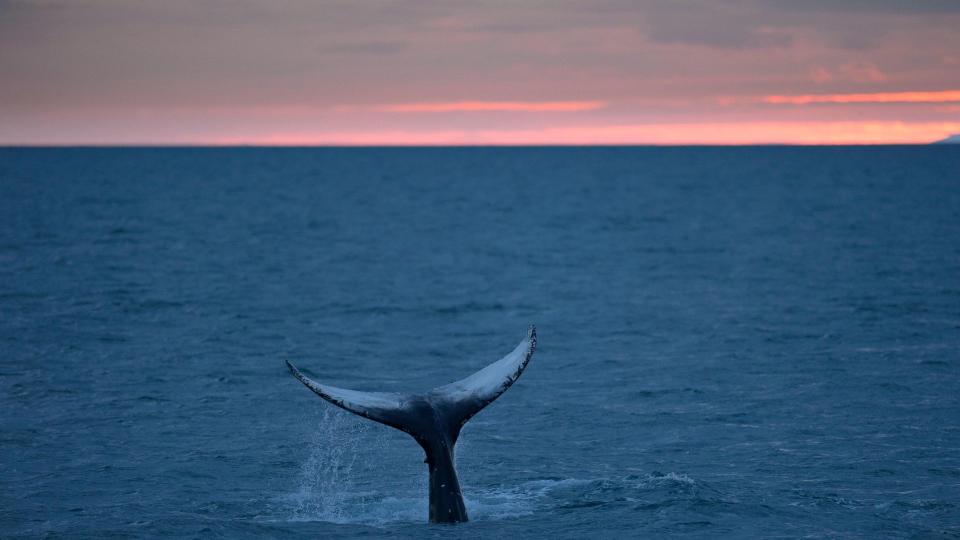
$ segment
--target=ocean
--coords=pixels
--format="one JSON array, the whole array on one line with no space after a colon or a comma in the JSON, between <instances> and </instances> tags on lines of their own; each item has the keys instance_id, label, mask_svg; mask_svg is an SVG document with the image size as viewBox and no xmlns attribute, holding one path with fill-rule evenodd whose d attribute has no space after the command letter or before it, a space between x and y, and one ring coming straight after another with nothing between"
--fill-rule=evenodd
<instances>
[{"instance_id":1,"label":"ocean","mask_svg":"<svg viewBox=\"0 0 960 540\"><path fill-rule=\"evenodd\" d=\"M915 538L960 536L960 146L892 147L214 148L5 148L0 157L0 537L426 538ZM285 359L324 383L362 390L415 392L460 379L511 351L535 323L540 343L529 367L513 387L466 425L455 455L471 522L457 525L427 525L427 473L420 447L406 434L343 412L315 396L288 374Z\"/></svg>"}]
</instances>

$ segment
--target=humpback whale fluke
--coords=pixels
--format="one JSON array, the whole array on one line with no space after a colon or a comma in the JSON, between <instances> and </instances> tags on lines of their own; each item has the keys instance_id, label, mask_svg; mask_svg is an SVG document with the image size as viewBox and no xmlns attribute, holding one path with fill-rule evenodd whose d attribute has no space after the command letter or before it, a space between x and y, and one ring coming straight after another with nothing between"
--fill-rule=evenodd
<instances>
[{"instance_id":1,"label":"humpback whale fluke","mask_svg":"<svg viewBox=\"0 0 960 540\"><path fill-rule=\"evenodd\" d=\"M423 394L412 395L348 390L319 383L310 379L287 360L287 365L293 375L317 395L337 406L368 419L402 430L412 436L425 451L429 472L429 521L436 523L449 523L464 522L468 519L454 463L454 448L463 425L472 417L506 391L520 376L528 364L534 352L537 340L535 327L531 325L526 338L508 355L464 379L431 390Z\"/></svg>"}]
</instances>

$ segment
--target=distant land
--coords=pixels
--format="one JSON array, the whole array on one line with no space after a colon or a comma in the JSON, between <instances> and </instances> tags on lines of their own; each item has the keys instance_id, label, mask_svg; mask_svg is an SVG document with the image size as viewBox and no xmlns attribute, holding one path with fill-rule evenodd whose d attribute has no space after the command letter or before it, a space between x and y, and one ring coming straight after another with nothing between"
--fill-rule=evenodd
<instances>
[{"instance_id":1,"label":"distant land","mask_svg":"<svg viewBox=\"0 0 960 540\"><path fill-rule=\"evenodd\" d=\"M960 133L950 135L944 139L934 142L934 144L960 144Z\"/></svg>"}]
</instances>

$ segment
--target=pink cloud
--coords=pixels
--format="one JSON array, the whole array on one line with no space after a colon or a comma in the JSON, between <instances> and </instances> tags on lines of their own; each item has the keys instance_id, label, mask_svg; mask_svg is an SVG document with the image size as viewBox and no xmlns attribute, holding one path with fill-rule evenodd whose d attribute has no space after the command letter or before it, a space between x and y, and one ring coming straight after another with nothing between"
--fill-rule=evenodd
<instances>
[{"instance_id":1,"label":"pink cloud","mask_svg":"<svg viewBox=\"0 0 960 540\"><path fill-rule=\"evenodd\" d=\"M861 83L874 83L888 81L888 76L873 63L865 62L859 63L850 63L842 65L840 70L848 80Z\"/></svg>"},{"instance_id":2,"label":"pink cloud","mask_svg":"<svg viewBox=\"0 0 960 540\"><path fill-rule=\"evenodd\" d=\"M818 84L823 84L834 80L834 76L827 68L820 66L816 66L810 70L809 74L811 79Z\"/></svg>"},{"instance_id":3,"label":"pink cloud","mask_svg":"<svg viewBox=\"0 0 960 540\"><path fill-rule=\"evenodd\" d=\"M376 111L395 113L435 113L458 112L579 112L594 110L605 107L608 103L601 101L562 101L540 102L500 101L461 101L459 102L430 102L390 104L379 105L374 107Z\"/></svg>"},{"instance_id":4,"label":"pink cloud","mask_svg":"<svg viewBox=\"0 0 960 540\"><path fill-rule=\"evenodd\" d=\"M949 91L917 92L858 93L846 94L817 94L795 95L770 95L762 97L762 102L772 104L802 105L818 103L927 103L960 102L960 90L948 90Z\"/></svg>"}]
</instances>

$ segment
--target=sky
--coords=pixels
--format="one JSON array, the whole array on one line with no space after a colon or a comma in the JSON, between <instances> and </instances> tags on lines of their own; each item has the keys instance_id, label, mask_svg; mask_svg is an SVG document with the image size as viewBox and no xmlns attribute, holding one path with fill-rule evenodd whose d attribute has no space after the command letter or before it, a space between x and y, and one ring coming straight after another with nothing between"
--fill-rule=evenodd
<instances>
[{"instance_id":1,"label":"sky","mask_svg":"<svg viewBox=\"0 0 960 540\"><path fill-rule=\"evenodd\" d=\"M0 145L118 144L313 145L740 144L831 144L928 143L960 130L960 0L593 0L437 1L179 0L0 0Z\"/></svg>"}]
</instances>

